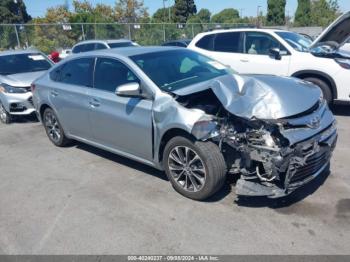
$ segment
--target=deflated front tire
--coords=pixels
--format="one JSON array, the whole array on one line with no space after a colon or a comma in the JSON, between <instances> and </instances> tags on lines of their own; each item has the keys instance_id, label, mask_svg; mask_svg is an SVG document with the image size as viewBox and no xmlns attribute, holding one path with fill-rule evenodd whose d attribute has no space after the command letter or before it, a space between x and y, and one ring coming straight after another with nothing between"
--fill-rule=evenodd
<instances>
[{"instance_id":1,"label":"deflated front tire","mask_svg":"<svg viewBox=\"0 0 350 262\"><path fill-rule=\"evenodd\" d=\"M163 156L163 160L165 171L171 183L175 190L184 196L196 200L204 200L216 193L224 184L226 176L226 164L224 158L217 145L209 141L208 142L192 141L184 137L177 136L171 139L166 145Z\"/></svg>"}]
</instances>

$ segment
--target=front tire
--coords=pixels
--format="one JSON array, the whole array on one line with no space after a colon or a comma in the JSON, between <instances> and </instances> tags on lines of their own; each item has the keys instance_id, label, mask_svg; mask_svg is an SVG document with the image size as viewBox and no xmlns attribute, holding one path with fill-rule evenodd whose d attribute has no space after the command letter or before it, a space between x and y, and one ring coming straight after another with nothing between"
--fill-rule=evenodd
<instances>
[{"instance_id":1,"label":"front tire","mask_svg":"<svg viewBox=\"0 0 350 262\"><path fill-rule=\"evenodd\" d=\"M48 137L53 144L59 147L63 147L67 145L71 142L65 135L62 126L61 126L55 113L51 108L46 108L43 114L43 124L45 128Z\"/></svg>"},{"instance_id":2,"label":"front tire","mask_svg":"<svg viewBox=\"0 0 350 262\"><path fill-rule=\"evenodd\" d=\"M10 124L11 122L11 116L6 110L2 104L0 100L0 121L5 124Z\"/></svg>"},{"instance_id":3,"label":"front tire","mask_svg":"<svg viewBox=\"0 0 350 262\"><path fill-rule=\"evenodd\" d=\"M217 145L211 142L192 141L186 138L178 136L171 139L166 145L163 156L163 162L166 173L174 189L185 197L196 200L204 200L216 193L224 184L226 177L226 164L224 158Z\"/></svg>"},{"instance_id":4,"label":"front tire","mask_svg":"<svg viewBox=\"0 0 350 262\"><path fill-rule=\"evenodd\" d=\"M312 77L308 77L303 79L303 80L310 82L320 87L321 90L323 94L324 98L327 102L328 104L332 104L333 100L333 95L330 86L324 81L318 78Z\"/></svg>"}]
</instances>

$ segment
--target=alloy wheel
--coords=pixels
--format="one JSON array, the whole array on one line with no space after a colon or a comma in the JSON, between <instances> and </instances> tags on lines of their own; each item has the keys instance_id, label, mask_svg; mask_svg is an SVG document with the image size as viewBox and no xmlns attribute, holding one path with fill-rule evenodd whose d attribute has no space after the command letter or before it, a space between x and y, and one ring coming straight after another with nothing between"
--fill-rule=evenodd
<instances>
[{"instance_id":1,"label":"alloy wheel","mask_svg":"<svg viewBox=\"0 0 350 262\"><path fill-rule=\"evenodd\" d=\"M57 120L56 116L51 112L47 112L45 115L45 117L44 121L47 132L51 140L57 143L60 141L61 137L61 129Z\"/></svg>"},{"instance_id":2,"label":"alloy wheel","mask_svg":"<svg viewBox=\"0 0 350 262\"><path fill-rule=\"evenodd\" d=\"M168 159L168 165L170 173L176 183L182 187L185 190L189 192L195 192L199 191L204 187L206 179L206 170L203 162L199 155L195 151L190 148L186 146L178 146L173 148L170 152Z\"/></svg>"}]
</instances>

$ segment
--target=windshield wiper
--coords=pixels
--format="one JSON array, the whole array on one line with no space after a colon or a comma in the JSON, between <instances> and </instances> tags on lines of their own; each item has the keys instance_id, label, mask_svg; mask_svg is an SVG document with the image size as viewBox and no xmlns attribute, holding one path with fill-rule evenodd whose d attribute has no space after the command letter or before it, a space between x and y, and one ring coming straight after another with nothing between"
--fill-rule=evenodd
<instances>
[{"instance_id":1,"label":"windshield wiper","mask_svg":"<svg viewBox=\"0 0 350 262\"><path fill-rule=\"evenodd\" d=\"M183 82L191 79L198 78L198 76L193 76L191 77L186 78L170 83L165 84L160 88L165 88L169 86Z\"/></svg>"}]
</instances>

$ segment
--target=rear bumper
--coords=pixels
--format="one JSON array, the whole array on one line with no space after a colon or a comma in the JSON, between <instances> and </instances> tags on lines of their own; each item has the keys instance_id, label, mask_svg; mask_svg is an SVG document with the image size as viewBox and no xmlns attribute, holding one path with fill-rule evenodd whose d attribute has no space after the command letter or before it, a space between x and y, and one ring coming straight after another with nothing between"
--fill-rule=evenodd
<instances>
[{"instance_id":1,"label":"rear bumper","mask_svg":"<svg viewBox=\"0 0 350 262\"><path fill-rule=\"evenodd\" d=\"M278 173L278 180L271 182L263 182L258 179L253 180L241 179L238 180L236 186L236 191L237 195L250 196L266 196L270 198L279 198L290 194L296 190L302 187L316 178L326 170L330 163L331 157L337 142L337 131L334 124L327 129L318 135L297 145L294 149L292 153L285 157L284 161L273 167L275 172ZM306 152L307 149L307 153L301 157L301 152Z\"/></svg>"},{"instance_id":2,"label":"rear bumper","mask_svg":"<svg viewBox=\"0 0 350 262\"><path fill-rule=\"evenodd\" d=\"M28 93L18 94L0 93L0 99L5 109L9 114L14 115L27 115L31 114L36 111L33 105L32 94L31 92L26 92Z\"/></svg>"}]
</instances>

